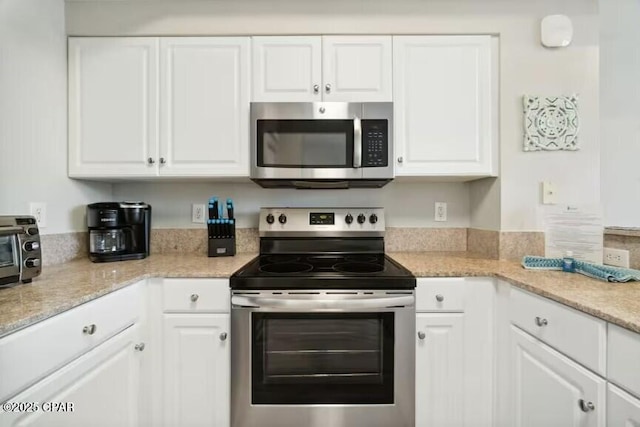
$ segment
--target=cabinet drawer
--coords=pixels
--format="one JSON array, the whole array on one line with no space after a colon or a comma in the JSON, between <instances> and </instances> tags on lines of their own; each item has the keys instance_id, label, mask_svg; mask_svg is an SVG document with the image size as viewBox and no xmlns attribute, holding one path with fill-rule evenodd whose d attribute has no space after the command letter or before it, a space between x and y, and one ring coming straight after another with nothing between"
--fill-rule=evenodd
<instances>
[{"instance_id":1,"label":"cabinet drawer","mask_svg":"<svg viewBox=\"0 0 640 427\"><path fill-rule=\"evenodd\" d=\"M444 278L430 279L418 278L416 289L416 311L420 312L429 311L464 311L464 298L465 280L462 278Z\"/></svg>"},{"instance_id":2,"label":"cabinet drawer","mask_svg":"<svg viewBox=\"0 0 640 427\"><path fill-rule=\"evenodd\" d=\"M510 298L510 317L512 322L544 342L605 377L606 369L606 322L544 298L536 296L518 289L513 289Z\"/></svg>"},{"instance_id":3,"label":"cabinet drawer","mask_svg":"<svg viewBox=\"0 0 640 427\"><path fill-rule=\"evenodd\" d=\"M129 326L136 322L141 309L141 287L136 284L104 296L50 318L2 338L0 342L0 401L7 399L57 369Z\"/></svg>"},{"instance_id":4,"label":"cabinet drawer","mask_svg":"<svg viewBox=\"0 0 640 427\"><path fill-rule=\"evenodd\" d=\"M228 279L165 279L163 282L163 311L168 312L229 312L230 308L229 283Z\"/></svg>"},{"instance_id":5,"label":"cabinet drawer","mask_svg":"<svg viewBox=\"0 0 640 427\"><path fill-rule=\"evenodd\" d=\"M608 335L608 377L610 381L615 383L640 397L640 334L638 334L615 325L609 324Z\"/></svg>"}]
</instances>

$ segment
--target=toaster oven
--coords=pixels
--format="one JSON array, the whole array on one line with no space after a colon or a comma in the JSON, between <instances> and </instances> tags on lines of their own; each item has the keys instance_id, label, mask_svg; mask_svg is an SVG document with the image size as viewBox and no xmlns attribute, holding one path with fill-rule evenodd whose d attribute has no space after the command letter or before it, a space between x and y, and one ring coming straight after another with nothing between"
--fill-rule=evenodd
<instances>
[{"instance_id":1,"label":"toaster oven","mask_svg":"<svg viewBox=\"0 0 640 427\"><path fill-rule=\"evenodd\" d=\"M31 216L0 216L0 286L6 286L21 282L27 283L40 274L42 260L39 233L35 218Z\"/></svg>"}]
</instances>

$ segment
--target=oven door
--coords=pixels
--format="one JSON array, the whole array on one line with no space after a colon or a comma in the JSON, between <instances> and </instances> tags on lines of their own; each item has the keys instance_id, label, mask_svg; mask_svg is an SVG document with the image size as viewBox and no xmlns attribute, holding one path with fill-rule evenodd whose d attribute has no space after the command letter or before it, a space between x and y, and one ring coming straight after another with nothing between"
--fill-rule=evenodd
<instances>
[{"instance_id":1,"label":"oven door","mask_svg":"<svg viewBox=\"0 0 640 427\"><path fill-rule=\"evenodd\" d=\"M354 103L251 103L251 139L252 179L297 179L301 180L324 179L361 179L363 175L362 168L362 131L361 126L362 104Z\"/></svg>"},{"instance_id":2,"label":"oven door","mask_svg":"<svg viewBox=\"0 0 640 427\"><path fill-rule=\"evenodd\" d=\"M0 286L19 282L20 276L20 272L21 250L18 239L18 233L22 232L22 227L2 227L0 230Z\"/></svg>"},{"instance_id":3,"label":"oven door","mask_svg":"<svg viewBox=\"0 0 640 427\"><path fill-rule=\"evenodd\" d=\"M332 292L328 291L270 291L252 295L232 295L232 427L277 426L414 426L414 345L415 317L413 292L396 294L379 291Z\"/></svg>"}]
</instances>

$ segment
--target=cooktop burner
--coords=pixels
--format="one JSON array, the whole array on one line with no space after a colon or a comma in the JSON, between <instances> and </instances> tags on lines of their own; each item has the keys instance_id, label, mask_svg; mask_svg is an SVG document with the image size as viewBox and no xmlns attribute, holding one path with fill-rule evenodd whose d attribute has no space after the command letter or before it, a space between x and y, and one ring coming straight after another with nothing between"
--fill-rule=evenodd
<instances>
[{"instance_id":1,"label":"cooktop burner","mask_svg":"<svg viewBox=\"0 0 640 427\"><path fill-rule=\"evenodd\" d=\"M231 288L236 289L291 289L304 288L369 289L384 288L388 289L399 288L415 288L415 278L402 266L383 254L316 255L303 255L297 254L285 255L278 255L260 255L232 275L231 280Z\"/></svg>"}]
</instances>

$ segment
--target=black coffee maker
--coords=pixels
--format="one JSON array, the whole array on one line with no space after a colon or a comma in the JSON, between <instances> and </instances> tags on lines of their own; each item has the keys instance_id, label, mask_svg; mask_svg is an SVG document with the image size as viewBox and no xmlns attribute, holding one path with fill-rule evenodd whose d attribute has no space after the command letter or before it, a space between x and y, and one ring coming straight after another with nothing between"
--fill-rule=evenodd
<instances>
[{"instance_id":1,"label":"black coffee maker","mask_svg":"<svg viewBox=\"0 0 640 427\"><path fill-rule=\"evenodd\" d=\"M89 236L89 259L94 262L104 262L139 259L145 258L149 255L151 222L151 206L142 202L104 202L87 205L87 221Z\"/></svg>"}]
</instances>

